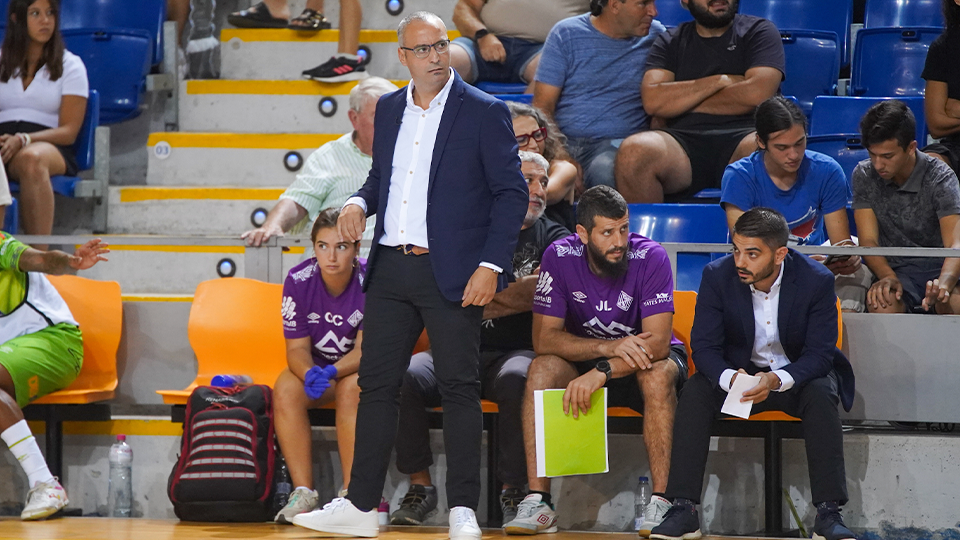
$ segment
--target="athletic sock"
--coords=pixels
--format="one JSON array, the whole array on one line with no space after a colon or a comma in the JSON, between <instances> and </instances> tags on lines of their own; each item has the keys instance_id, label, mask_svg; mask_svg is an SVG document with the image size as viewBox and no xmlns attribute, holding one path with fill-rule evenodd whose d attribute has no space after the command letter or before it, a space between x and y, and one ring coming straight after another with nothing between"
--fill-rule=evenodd
<instances>
[{"instance_id":1,"label":"athletic sock","mask_svg":"<svg viewBox=\"0 0 960 540\"><path fill-rule=\"evenodd\" d=\"M356 62L359 60L359 56L355 54L343 53L337 53L337 57L341 59L344 59Z\"/></svg>"},{"instance_id":2,"label":"athletic sock","mask_svg":"<svg viewBox=\"0 0 960 540\"><path fill-rule=\"evenodd\" d=\"M46 482L54 479L38 446L36 441L25 420L21 420L1 433L0 437L7 445L28 477L28 483L31 489L39 482Z\"/></svg>"},{"instance_id":3,"label":"athletic sock","mask_svg":"<svg viewBox=\"0 0 960 540\"><path fill-rule=\"evenodd\" d=\"M542 502L546 504L552 508L552 498L550 492L544 492L535 490L531 490L528 494L537 494L541 495Z\"/></svg>"},{"instance_id":4,"label":"athletic sock","mask_svg":"<svg viewBox=\"0 0 960 540\"><path fill-rule=\"evenodd\" d=\"M659 497L665 500L668 500L665 495L664 493L657 492L653 492L652 495L655 496Z\"/></svg>"}]
</instances>

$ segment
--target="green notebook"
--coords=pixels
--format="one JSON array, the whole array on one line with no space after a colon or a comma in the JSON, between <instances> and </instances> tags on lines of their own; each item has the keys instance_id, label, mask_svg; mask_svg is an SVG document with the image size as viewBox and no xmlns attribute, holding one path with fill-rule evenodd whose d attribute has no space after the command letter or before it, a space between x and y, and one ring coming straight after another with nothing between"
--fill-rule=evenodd
<instances>
[{"instance_id":1,"label":"green notebook","mask_svg":"<svg viewBox=\"0 0 960 540\"><path fill-rule=\"evenodd\" d=\"M607 435L607 395L606 388L601 388L591 396L591 407L589 412L576 418L563 412L563 389L534 391L537 461L537 477L546 477L606 473L609 469Z\"/></svg>"}]
</instances>

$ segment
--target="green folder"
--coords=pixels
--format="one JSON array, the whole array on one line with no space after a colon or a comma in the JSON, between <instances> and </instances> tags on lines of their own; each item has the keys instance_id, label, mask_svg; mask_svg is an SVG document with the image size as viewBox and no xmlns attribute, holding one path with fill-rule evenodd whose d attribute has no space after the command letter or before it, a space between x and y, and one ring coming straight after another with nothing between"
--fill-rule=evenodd
<instances>
[{"instance_id":1,"label":"green folder","mask_svg":"<svg viewBox=\"0 0 960 540\"><path fill-rule=\"evenodd\" d=\"M591 396L591 407L588 413L581 413L578 418L563 413L563 389L534 391L537 462L537 477L550 477L604 473L609 471L607 432L607 395L606 388L601 388Z\"/></svg>"}]
</instances>

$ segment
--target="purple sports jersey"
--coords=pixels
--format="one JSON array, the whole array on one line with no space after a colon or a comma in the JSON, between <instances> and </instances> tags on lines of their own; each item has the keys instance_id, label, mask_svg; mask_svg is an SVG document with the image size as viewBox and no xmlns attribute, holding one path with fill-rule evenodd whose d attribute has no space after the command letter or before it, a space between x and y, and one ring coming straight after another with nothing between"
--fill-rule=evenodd
<instances>
[{"instance_id":1,"label":"purple sports jersey","mask_svg":"<svg viewBox=\"0 0 960 540\"><path fill-rule=\"evenodd\" d=\"M565 319L566 331L581 337L611 340L642 333L642 319L656 314L674 311L673 296L674 285L670 264L665 250L657 242L631 232L626 255L629 260L627 272L617 278L602 278L593 274L588 266L587 249L576 234L554 242L542 257L540 276L534 297L533 312L539 314ZM671 345L681 345L680 341L672 337Z\"/></svg>"},{"instance_id":2,"label":"purple sports jersey","mask_svg":"<svg viewBox=\"0 0 960 540\"><path fill-rule=\"evenodd\" d=\"M334 297L327 291L315 259L312 258L299 264L290 270L283 286L282 313L285 339L309 337L313 345L312 354L315 364L323 367L335 363L354 348L357 334L363 327L364 294L362 288L366 267L366 260L361 258L346 289L338 296Z\"/></svg>"}]
</instances>

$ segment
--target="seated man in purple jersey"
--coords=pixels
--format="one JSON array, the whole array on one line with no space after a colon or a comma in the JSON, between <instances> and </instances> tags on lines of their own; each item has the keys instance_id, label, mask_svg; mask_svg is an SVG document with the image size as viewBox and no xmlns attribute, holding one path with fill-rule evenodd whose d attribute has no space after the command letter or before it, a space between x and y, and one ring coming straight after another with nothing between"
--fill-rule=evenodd
<instances>
[{"instance_id":1,"label":"seated man in purple jersey","mask_svg":"<svg viewBox=\"0 0 960 540\"><path fill-rule=\"evenodd\" d=\"M498 473L504 487L500 497L504 524L516 517L518 505L525 496L524 486L527 480L521 424L521 408L527 371L534 356L531 334L533 297L541 258L550 244L571 234L566 228L545 218L548 161L538 153L520 151L521 169L529 189L529 203L512 261L512 270L516 281L494 296L493 301L484 308L480 339L481 396L496 402L499 408L498 435ZM405 428L398 433L396 445L398 470L411 476L411 485L399 508L391 517L391 525L421 525L426 517L436 509L438 498L428 468L433 463L429 441L429 425L425 409L442 406L431 350L413 355L401 390L400 423Z\"/></svg>"},{"instance_id":2,"label":"seated man in purple jersey","mask_svg":"<svg viewBox=\"0 0 960 540\"><path fill-rule=\"evenodd\" d=\"M575 417L589 408L591 394L607 385L610 406L627 406L644 414L644 438L650 463L654 495L646 510L642 536L660 521L671 504L662 496L667 486L676 395L687 374L685 348L672 334L674 281L666 252L658 243L628 231L628 211L625 199L610 186L596 186L584 192L577 209L577 234L557 241L544 254L533 306L533 341L537 355L529 371L523 410L523 424L530 494L519 504L517 518L503 527L508 534L533 534L556 531L557 517L552 505L549 479L534 476L537 469L533 396L535 390L565 388L564 409Z\"/></svg>"},{"instance_id":3,"label":"seated man in purple jersey","mask_svg":"<svg viewBox=\"0 0 960 540\"><path fill-rule=\"evenodd\" d=\"M317 509L319 495L313 488L311 430L307 411L332 401L336 402L336 434L343 476L343 493L349 484L353 459L356 418L360 392L357 374L360 358L364 312L364 294L361 290L367 261L359 258L359 244L340 241L336 226L339 208L327 208L320 213L312 228L311 237L315 257L301 263L290 270L283 287L282 316L287 348L287 368L279 376L274 386L274 409L276 434L287 464L294 488L285 507L274 517L277 523L291 524L294 516Z\"/></svg>"}]
</instances>

